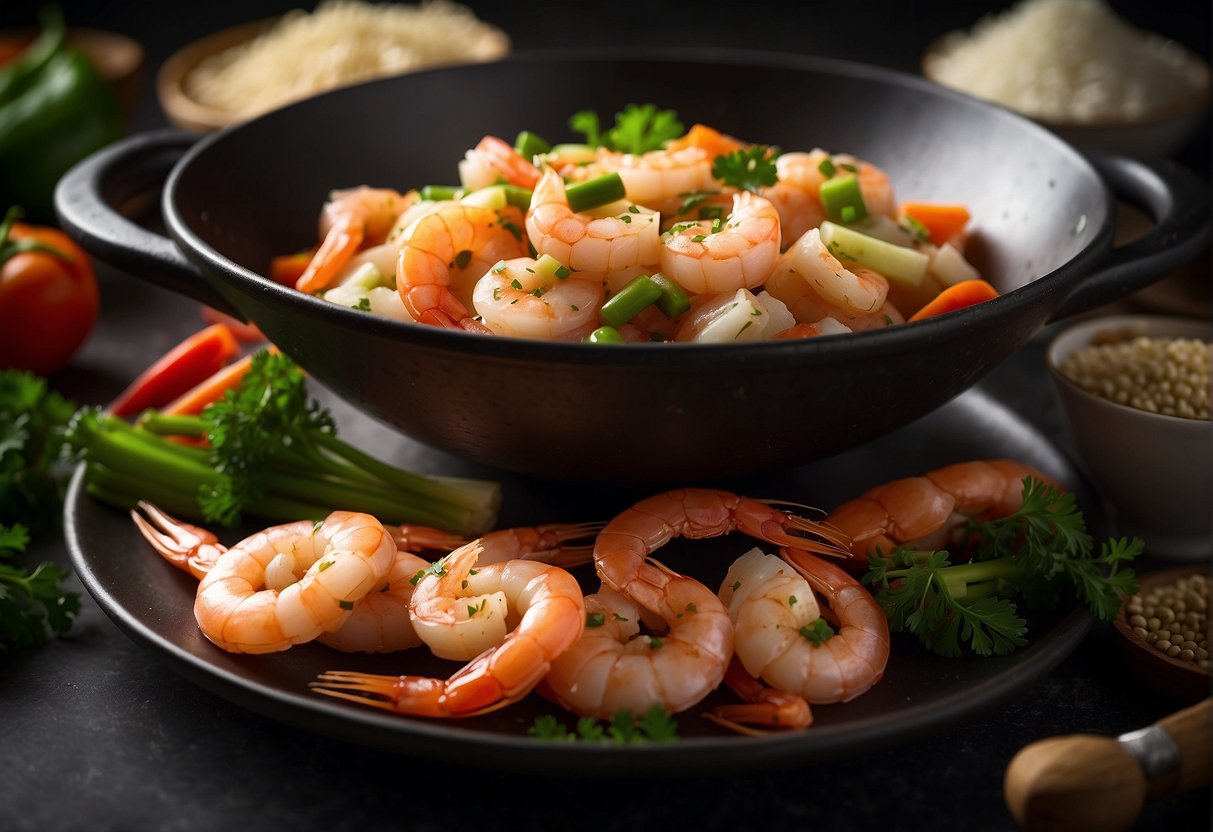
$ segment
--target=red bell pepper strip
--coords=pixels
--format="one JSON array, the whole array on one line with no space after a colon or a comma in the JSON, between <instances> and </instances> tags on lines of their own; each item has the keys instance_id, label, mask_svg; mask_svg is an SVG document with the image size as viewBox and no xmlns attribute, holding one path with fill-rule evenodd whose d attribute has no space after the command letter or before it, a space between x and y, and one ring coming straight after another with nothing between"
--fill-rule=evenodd
<instances>
[{"instance_id":1,"label":"red bell pepper strip","mask_svg":"<svg viewBox=\"0 0 1213 832\"><path fill-rule=\"evenodd\" d=\"M236 339L225 324L215 324L195 333L168 352L140 375L131 385L110 404L109 411L121 417L135 416L147 408L160 407L172 401L218 371L238 354L239 348Z\"/></svg>"},{"instance_id":2,"label":"red bell pepper strip","mask_svg":"<svg viewBox=\"0 0 1213 832\"><path fill-rule=\"evenodd\" d=\"M909 323L950 312L992 299L998 296L998 292L986 280L964 280L945 289L908 319Z\"/></svg>"}]
</instances>

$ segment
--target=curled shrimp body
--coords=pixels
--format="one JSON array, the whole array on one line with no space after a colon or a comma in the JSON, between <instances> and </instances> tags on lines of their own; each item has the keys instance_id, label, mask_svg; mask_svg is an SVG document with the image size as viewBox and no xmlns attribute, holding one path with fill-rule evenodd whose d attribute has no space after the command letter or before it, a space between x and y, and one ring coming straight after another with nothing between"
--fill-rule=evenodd
<instances>
[{"instance_id":1,"label":"curled shrimp body","mask_svg":"<svg viewBox=\"0 0 1213 832\"><path fill-rule=\"evenodd\" d=\"M633 600L604 586L599 592L586 598L587 626L580 640L554 662L541 692L580 715L609 718L623 708L640 715L656 704L677 714L699 702L721 683L733 649L733 627L719 599L702 583L650 561L648 576L660 582L658 608L645 611ZM658 636L640 634L641 617L650 617L649 612L656 612L665 626Z\"/></svg>"},{"instance_id":2,"label":"curled shrimp body","mask_svg":"<svg viewBox=\"0 0 1213 832\"><path fill-rule=\"evenodd\" d=\"M620 213L597 217L587 213L575 213L569 206L563 181L555 169L547 168L534 189L526 221L527 234L537 253L549 255L568 267L580 278L609 281L624 273L634 276L639 267L655 264L660 257L659 216L649 209L631 204L632 212L626 205Z\"/></svg>"},{"instance_id":3,"label":"curled shrimp body","mask_svg":"<svg viewBox=\"0 0 1213 832\"><path fill-rule=\"evenodd\" d=\"M796 269L793 251L782 254L764 285L765 290L785 305L799 323L815 324L829 317L853 332L869 330L904 323L904 317L896 307L886 299L878 308L869 312L859 313L827 301L819 292L815 286Z\"/></svg>"},{"instance_id":4,"label":"curled shrimp body","mask_svg":"<svg viewBox=\"0 0 1213 832\"><path fill-rule=\"evenodd\" d=\"M553 340L564 339L579 339L597 326L598 314L603 302L604 290L602 282L580 279L577 275L561 278L535 268L537 260L527 257L502 261L489 270L476 284L472 297L472 304L486 327L497 335Z\"/></svg>"},{"instance_id":5,"label":"curled shrimp body","mask_svg":"<svg viewBox=\"0 0 1213 832\"><path fill-rule=\"evenodd\" d=\"M821 239L819 229L813 227L794 243L785 254L785 265L801 276L822 299L852 315L864 315L875 312L884 304L888 293L888 282L883 276L869 269L854 265L844 266L828 249Z\"/></svg>"},{"instance_id":6,"label":"curled shrimp body","mask_svg":"<svg viewBox=\"0 0 1213 832\"><path fill-rule=\"evenodd\" d=\"M844 571L806 552L781 550L784 560L753 549L733 563L719 592L736 626L736 655L750 675L762 679L780 691L799 695L812 705L848 701L867 691L882 677L889 654L889 633L886 615L869 592ZM824 615L818 597L825 602L837 631L812 627Z\"/></svg>"},{"instance_id":7,"label":"curled shrimp body","mask_svg":"<svg viewBox=\"0 0 1213 832\"><path fill-rule=\"evenodd\" d=\"M391 567L397 551L391 537L376 519L366 514L337 511L319 525L306 521L273 527L252 536L223 553L200 580L194 606L195 616L205 637L229 652L255 653L275 652L314 639L326 630L338 629L348 616L351 605L379 585Z\"/></svg>"},{"instance_id":8,"label":"curled shrimp body","mask_svg":"<svg viewBox=\"0 0 1213 832\"><path fill-rule=\"evenodd\" d=\"M640 154L626 154L599 148L596 160L574 171L579 177L588 178L616 171L624 184L628 200L666 214L675 214L683 199L682 195L692 192L715 190L719 187L712 175L712 155L704 147L688 146L673 150L663 149Z\"/></svg>"},{"instance_id":9,"label":"curled shrimp body","mask_svg":"<svg viewBox=\"0 0 1213 832\"><path fill-rule=\"evenodd\" d=\"M502 178L511 184L526 188L533 188L539 177L538 169L503 140L487 134L474 148L466 152L465 157L458 165L461 181L464 186L473 190L493 185Z\"/></svg>"},{"instance_id":10,"label":"curled shrimp body","mask_svg":"<svg viewBox=\"0 0 1213 832\"><path fill-rule=\"evenodd\" d=\"M866 567L868 555L880 550L887 556L896 547L902 545L925 549L946 548L955 533L970 519L984 519L1008 516L1022 505L1023 480L1030 476L1053 485L1050 478L1026 465L1012 460L963 461L916 477L910 477L879 485L835 509L826 521L851 538L852 563L858 568Z\"/></svg>"},{"instance_id":11,"label":"curled shrimp body","mask_svg":"<svg viewBox=\"0 0 1213 832\"><path fill-rule=\"evenodd\" d=\"M576 579L558 567L520 559L476 568L482 545L475 541L451 553L418 582L412 606L432 619L446 618L451 625L467 624L446 634L454 646L464 639L461 630L475 631L493 616L500 616L496 608L468 610L467 596L486 597L501 592L521 620L500 642L476 656L470 663L446 680L412 676L389 676L337 671L324 672L312 686L318 693L408 715L441 718L475 716L520 700L546 676L553 661L577 641L585 624L585 605Z\"/></svg>"},{"instance_id":12,"label":"curled shrimp body","mask_svg":"<svg viewBox=\"0 0 1213 832\"><path fill-rule=\"evenodd\" d=\"M492 210L454 202L423 216L413 226L400 252L397 268L397 288L409 313L420 323L484 333L488 331L470 316L468 309L475 281L498 261L524 254L522 241L508 228L503 216Z\"/></svg>"},{"instance_id":13,"label":"curled shrimp body","mask_svg":"<svg viewBox=\"0 0 1213 832\"><path fill-rule=\"evenodd\" d=\"M830 157L824 150L815 149L810 152L791 152L782 154L775 159L777 179L774 185L763 190L762 195L772 203L779 215L784 241L796 240L810 229L818 227L827 218L819 196L820 186L827 179L821 169L822 163Z\"/></svg>"},{"instance_id":14,"label":"curled shrimp body","mask_svg":"<svg viewBox=\"0 0 1213 832\"><path fill-rule=\"evenodd\" d=\"M664 234L660 260L663 273L689 292L714 294L757 286L767 278L779 255L781 237L778 213L768 200L744 191L733 196L733 209L722 228L713 233L714 222L704 220L677 224Z\"/></svg>"},{"instance_id":15,"label":"curled shrimp body","mask_svg":"<svg viewBox=\"0 0 1213 832\"><path fill-rule=\"evenodd\" d=\"M296 288L301 291L312 293L329 287L354 254L366 245L372 246L383 242L398 218L417 199L414 192L403 195L393 190L364 187L332 192L321 213L320 234L322 242L306 269L296 282Z\"/></svg>"}]
</instances>

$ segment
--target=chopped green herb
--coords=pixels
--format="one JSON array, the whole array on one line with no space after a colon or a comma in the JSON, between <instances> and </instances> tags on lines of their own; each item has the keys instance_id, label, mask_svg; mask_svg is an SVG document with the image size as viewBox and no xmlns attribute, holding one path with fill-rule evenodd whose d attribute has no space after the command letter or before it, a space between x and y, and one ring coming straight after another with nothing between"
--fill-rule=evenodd
<instances>
[{"instance_id":1,"label":"chopped green herb","mask_svg":"<svg viewBox=\"0 0 1213 832\"><path fill-rule=\"evenodd\" d=\"M745 190L756 191L762 187L774 185L777 180L777 173L774 159L779 154L776 149L763 145L756 145L748 149L735 151L716 157L713 162L712 175L726 184Z\"/></svg>"},{"instance_id":2,"label":"chopped green herb","mask_svg":"<svg viewBox=\"0 0 1213 832\"><path fill-rule=\"evenodd\" d=\"M603 132L597 113L588 110L576 113L569 119L569 127L575 132L583 134L591 147L603 147L627 153L639 154L663 148L666 142L683 134L684 130L674 110L658 110L655 104L640 105L629 104L616 117L615 126Z\"/></svg>"},{"instance_id":3,"label":"chopped green herb","mask_svg":"<svg viewBox=\"0 0 1213 832\"><path fill-rule=\"evenodd\" d=\"M473 255L472 250L462 250L456 254L454 261L455 268L466 269L470 263Z\"/></svg>"},{"instance_id":4,"label":"chopped green herb","mask_svg":"<svg viewBox=\"0 0 1213 832\"><path fill-rule=\"evenodd\" d=\"M371 311L371 306L369 298L365 296L360 298L353 308L362 311Z\"/></svg>"},{"instance_id":5,"label":"chopped green herb","mask_svg":"<svg viewBox=\"0 0 1213 832\"><path fill-rule=\"evenodd\" d=\"M663 646L663 640L658 637L650 637L649 641L649 645L650 649L656 650Z\"/></svg>"},{"instance_id":6,"label":"chopped green herb","mask_svg":"<svg viewBox=\"0 0 1213 832\"><path fill-rule=\"evenodd\" d=\"M818 618L809 625L803 626L799 631L801 635L817 646L820 646L836 634L823 618Z\"/></svg>"},{"instance_id":7,"label":"chopped green herb","mask_svg":"<svg viewBox=\"0 0 1213 832\"><path fill-rule=\"evenodd\" d=\"M343 610L352 610L354 607L354 602L349 600L340 600L339 603L339 607Z\"/></svg>"},{"instance_id":8,"label":"chopped green herb","mask_svg":"<svg viewBox=\"0 0 1213 832\"><path fill-rule=\"evenodd\" d=\"M588 613L585 626L588 628L594 628L602 626L605 624L605 616L601 613Z\"/></svg>"},{"instance_id":9,"label":"chopped green herb","mask_svg":"<svg viewBox=\"0 0 1213 832\"><path fill-rule=\"evenodd\" d=\"M3 561L24 551L29 541L28 529L18 523L9 527L0 525L0 653L5 652L8 645L26 648L39 646L47 640L47 629L56 634L63 634L69 629L80 608L78 594L62 589L60 585L68 576L66 572L50 562L43 563L29 571Z\"/></svg>"}]
</instances>

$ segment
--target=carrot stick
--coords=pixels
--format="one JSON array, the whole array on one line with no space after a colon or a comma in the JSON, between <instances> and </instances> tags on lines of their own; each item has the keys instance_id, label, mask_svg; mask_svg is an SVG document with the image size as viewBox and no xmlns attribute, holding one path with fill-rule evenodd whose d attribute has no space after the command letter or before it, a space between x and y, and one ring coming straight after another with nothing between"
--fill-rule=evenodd
<instances>
[{"instance_id":1,"label":"carrot stick","mask_svg":"<svg viewBox=\"0 0 1213 832\"><path fill-rule=\"evenodd\" d=\"M253 355L251 354L223 368L180 396L159 411L164 415L197 415L210 403L220 400L228 389L236 388L251 366ZM267 348L276 352L274 347Z\"/></svg>"},{"instance_id":2,"label":"carrot stick","mask_svg":"<svg viewBox=\"0 0 1213 832\"><path fill-rule=\"evenodd\" d=\"M682 137L672 140L666 147L670 150L676 150L688 147L699 147L708 151L711 156L725 155L745 147L744 143L737 139L721 133L713 128L697 123Z\"/></svg>"},{"instance_id":3,"label":"carrot stick","mask_svg":"<svg viewBox=\"0 0 1213 832\"><path fill-rule=\"evenodd\" d=\"M901 204L901 215L913 218L924 226L934 244L942 245L963 231L970 218L970 214L965 206L957 204L947 204L912 202L906 202Z\"/></svg>"},{"instance_id":4,"label":"carrot stick","mask_svg":"<svg viewBox=\"0 0 1213 832\"><path fill-rule=\"evenodd\" d=\"M276 282L293 287L306 270L314 255L314 250L275 257L271 260L269 277Z\"/></svg>"},{"instance_id":5,"label":"carrot stick","mask_svg":"<svg viewBox=\"0 0 1213 832\"><path fill-rule=\"evenodd\" d=\"M968 280L953 285L945 289L908 319L911 322L957 310L998 297L998 293L990 284L983 280Z\"/></svg>"},{"instance_id":6,"label":"carrot stick","mask_svg":"<svg viewBox=\"0 0 1213 832\"><path fill-rule=\"evenodd\" d=\"M192 335L165 354L138 377L110 404L109 410L116 415L123 417L133 416L150 407L159 407L171 401L217 371L238 354L239 349L235 337L226 325L219 322Z\"/></svg>"}]
</instances>

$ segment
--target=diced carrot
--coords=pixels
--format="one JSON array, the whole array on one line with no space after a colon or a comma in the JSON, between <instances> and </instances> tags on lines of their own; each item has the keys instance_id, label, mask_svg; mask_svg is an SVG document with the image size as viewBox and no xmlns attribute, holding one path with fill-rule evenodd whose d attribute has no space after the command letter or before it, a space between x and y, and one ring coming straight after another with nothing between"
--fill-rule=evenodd
<instances>
[{"instance_id":1,"label":"diced carrot","mask_svg":"<svg viewBox=\"0 0 1213 832\"><path fill-rule=\"evenodd\" d=\"M161 413L167 415L195 415L201 412L208 404L220 400L228 389L236 388L251 366L254 355L251 354L223 368L183 394L161 409ZM273 352L278 351L272 346L267 348Z\"/></svg>"},{"instance_id":2,"label":"diced carrot","mask_svg":"<svg viewBox=\"0 0 1213 832\"><path fill-rule=\"evenodd\" d=\"M201 315L204 321L211 324L221 323L227 326L238 340L247 343L257 343L268 340L255 323L246 323L206 305L201 305Z\"/></svg>"},{"instance_id":3,"label":"diced carrot","mask_svg":"<svg viewBox=\"0 0 1213 832\"><path fill-rule=\"evenodd\" d=\"M713 157L727 154L742 149L746 146L742 141L727 135L723 134L711 127L697 123L683 136L673 140L666 145L668 150L677 150L689 147L699 147L708 151L709 155Z\"/></svg>"},{"instance_id":4,"label":"diced carrot","mask_svg":"<svg viewBox=\"0 0 1213 832\"><path fill-rule=\"evenodd\" d=\"M173 400L203 380L211 376L239 353L239 347L231 330L225 324L214 324L190 336L154 363L129 385L110 405L109 410L116 415L126 417L135 415L150 407L159 407Z\"/></svg>"},{"instance_id":5,"label":"diced carrot","mask_svg":"<svg viewBox=\"0 0 1213 832\"><path fill-rule=\"evenodd\" d=\"M284 285L294 287L299 279L303 275L314 256L314 252L308 251L288 255L284 255L273 258L270 265L270 278L275 281Z\"/></svg>"},{"instance_id":6,"label":"diced carrot","mask_svg":"<svg viewBox=\"0 0 1213 832\"><path fill-rule=\"evenodd\" d=\"M969 280L960 282L945 289L908 319L911 322L943 314L977 304L998 297L998 291L984 280Z\"/></svg>"},{"instance_id":7,"label":"diced carrot","mask_svg":"<svg viewBox=\"0 0 1213 832\"><path fill-rule=\"evenodd\" d=\"M970 213L965 206L957 204L948 204L913 202L906 202L901 204L901 215L911 217L923 225L929 234L932 243L940 245L952 239L963 231L970 218Z\"/></svg>"}]
</instances>

